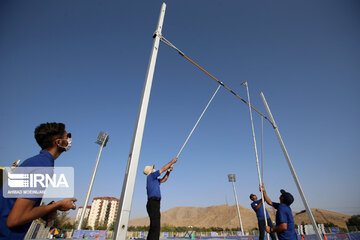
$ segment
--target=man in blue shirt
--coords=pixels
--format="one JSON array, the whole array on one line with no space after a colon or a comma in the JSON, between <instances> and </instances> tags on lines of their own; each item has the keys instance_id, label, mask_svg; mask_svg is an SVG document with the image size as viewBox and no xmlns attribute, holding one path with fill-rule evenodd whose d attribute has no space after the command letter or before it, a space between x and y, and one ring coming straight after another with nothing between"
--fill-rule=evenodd
<instances>
[{"instance_id":1,"label":"man in blue shirt","mask_svg":"<svg viewBox=\"0 0 360 240\"><path fill-rule=\"evenodd\" d=\"M44 206L40 206L42 198L5 198L3 195L3 189L0 189L0 240L17 239L24 239L25 236L33 220L41 218L48 222L52 220L56 215L56 210L65 211L76 208L73 203L77 200L74 198L69 198ZM63 152L69 150L71 146L71 134L65 131L65 125L62 123L45 123L39 125L35 130L35 138L37 142L42 149L39 154L24 161L19 167L54 167L54 160L58 158Z\"/></svg>"},{"instance_id":2,"label":"man in blue shirt","mask_svg":"<svg viewBox=\"0 0 360 240\"><path fill-rule=\"evenodd\" d=\"M264 186L262 186L265 201L270 205L277 209L276 218L276 226L273 228L266 226L267 233L276 232L279 240L298 240L297 235L295 231L295 226L291 208L290 207L294 200L293 196L289 193L284 190L280 190L281 194L279 198L281 203L272 202L266 193Z\"/></svg>"},{"instance_id":3,"label":"man in blue shirt","mask_svg":"<svg viewBox=\"0 0 360 240\"><path fill-rule=\"evenodd\" d=\"M253 202L252 201L251 206L256 213L257 218L258 220L259 236L259 240L263 240L264 239L265 231L265 225L264 208L262 203L262 199L258 200L256 195L251 193L250 198ZM265 207L267 222L268 226L273 227L272 221ZM272 240L276 240L276 237L274 233L270 233L271 238Z\"/></svg>"},{"instance_id":4,"label":"man in blue shirt","mask_svg":"<svg viewBox=\"0 0 360 240\"><path fill-rule=\"evenodd\" d=\"M146 166L143 171L146 176L147 174L147 182L146 187L148 200L146 206L148 214L150 218L150 226L147 238L147 240L159 240L160 232L160 226L161 228L160 219L161 218L160 211L160 202L161 198L160 187L160 183L164 183L168 178L170 173L173 169L172 165L177 162L177 158L173 158L170 162L157 171L155 171L155 166ZM163 178L158 178L164 171L167 171Z\"/></svg>"}]
</instances>

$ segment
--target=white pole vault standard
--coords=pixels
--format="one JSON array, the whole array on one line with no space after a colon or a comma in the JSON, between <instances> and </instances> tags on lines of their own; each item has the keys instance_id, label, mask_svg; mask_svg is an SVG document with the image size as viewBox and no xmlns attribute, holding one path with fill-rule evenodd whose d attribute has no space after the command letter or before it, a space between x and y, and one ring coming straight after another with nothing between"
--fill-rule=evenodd
<instances>
[{"instance_id":1,"label":"white pole vault standard","mask_svg":"<svg viewBox=\"0 0 360 240\"><path fill-rule=\"evenodd\" d=\"M317 236L318 240L322 240L322 237L316 223L310 208L308 204L301 186L294 169L288 153L285 146L279 131L266 100L264 94L261 92L260 94L262 98L264 104L268 113L269 117L277 136L283 152L286 159L291 172L299 192L303 202L312 224Z\"/></svg>"},{"instance_id":2,"label":"white pole vault standard","mask_svg":"<svg viewBox=\"0 0 360 240\"><path fill-rule=\"evenodd\" d=\"M221 86L220 84L216 90L208 103L200 116L190 133L187 138L182 147L178 153L176 158L178 158L180 155L182 151L187 143L189 139L193 133L195 129L200 121L202 117L206 111L213 99L216 95Z\"/></svg>"},{"instance_id":3,"label":"white pole vault standard","mask_svg":"<svg viewBox=\"0 0 360 240\"><path fill-rule=\"evenodd\" d=\"M243 236L244 234L244 233L242 221L241 217L240 212L238 201L237 195L234 182L232 182L234 192L236 203L237 210L238 214L239 221L242 233Z\"/></svg>"},{"instance_id":4,"label":"white pole vault standard","mask_svg":"<svg viewBox=\"0 0 360 240\"><path fill-rule=\"evenodd\" d=\"M252 114L251 108L250 98L247 81L241 84L243 84L246 86L248 101L250 116L252 131L254 146L255 153L256 159L257 168L259 181L259 185L262 186L263 183L262 182L260 171L258 156L256 140ZM265 222L265 226L268 226L267 219L265 203L264 198L263 191L261 187L261 193L262 203L264 211ZM269 240L269 234L266 233L267 239L268 240Z\"/></svg>"},{"instance_id":5,"label":"white pole vault standard","mask_svg":"<svg viewBox=\"0 0 360 240\"><path fill-rule=\"evenodd\" d=\"M166 4L163 2L161 9L157 27L157 29L154 34L153 46L146 75L142 98L140 105L136 124L127 164L119 206L115 228L114 236L113 240L125 240L126 238L134 189L138 165L143 135L144 127L146 119L147 111L150 95L156 60L160 41L163 22L166 8Z\"/></svg>"}]
</instances>

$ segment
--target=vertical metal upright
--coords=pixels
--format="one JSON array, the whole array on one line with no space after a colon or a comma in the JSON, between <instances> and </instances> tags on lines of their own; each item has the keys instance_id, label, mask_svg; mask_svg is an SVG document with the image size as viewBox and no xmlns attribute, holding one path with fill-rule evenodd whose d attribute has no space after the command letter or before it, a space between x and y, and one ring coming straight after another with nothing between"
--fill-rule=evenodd
<instances>
[{"instance_id":1,"label":"vertical metal upright","mask_svg":"<svg viewBox=\"0 0 360 240\"><path fill-rule=\"evenodd\" d=\"M137 121L134 132L126 169L121 196L120 198L119 207L116 224L114 230L114 240L125 240L126 238L133 196L140 153L143 135L151 89L158 51L166 7L166 3L163 3L161 9L157 27L153 37L154 37L153 45L147 72L141 101L138 113Z\"/></svg>"},{"instance_id":2,"label":"vertical metal upright","mask_svg":"<svg viewBox=\"0 0 360 240\"><path fill-rule=\"evenodd\" d=\"M256 140L254 127L252 113L251 109L251 105L249 91L247 82L245 82L241 84L243 84L246 86L248 101L249 111L251 124L252 130L253 140L255 153L256 161L257 168L259 181L259 185L262 186L263 184L260 172L258 157L257 146ZM265 218L264 217L265 222L265 226L268 226L266 208L265 203L263 190L261 190L261 196L263 209ZM269 235L266 231L265 233L267 238L267 240L269 240Z\"/></svg>"},{"instance_id":3,"label":"vertical metal upright","mask_svg":"<svg viewBox=\"0 0 360 240\"><path fill-rule=\"evenodd\" d=\"M317 236L318 240L322 240L322 237L316 223L310 208L308 204L301 186L295 171L291 162L290 157L287 151L281 136L277 126L271 112L264 95L262 92L260 94L269 116L270 120L271 121L279 142L281 146L283 153L286 159L291 172L299 192L306 210L308 214L314 229Z\"/></svg>"},{"instance_id":4,"label":"vertical metal upright","mask_svg":"<svg viewBox=\"0 0 360 240\"><path fill-rule=\"evenodd\" d=\"M236 181L236 175L234 174L228 174L228 178L229 182L232 182L233 188L236 204L238 215L238 217L242 233L244 236L244 233L242 221L241 217L240 212L238 201L238 200L237 196L234 182Z\"/></svg>"},{"instance_id":5,"label":"vertical metal upright","mask_svg":"<svg viewBox=\"0 0 360 240\"><path fill-rule=\"evenodd\" d=\"M91 180L89 186L86 198L84 202L83 209L80 218L77 228L77 230L80 230L82 225L87 208L88 201L90 196L94 180L96 175L97 169L102 151L103 147L105 147L108 141L109 137L109 135L105 133L101 132L100 132L97 139L96 143L100 145L100 149L98 154L95 166L93 172Z\"/></svg>"}]
</instances>

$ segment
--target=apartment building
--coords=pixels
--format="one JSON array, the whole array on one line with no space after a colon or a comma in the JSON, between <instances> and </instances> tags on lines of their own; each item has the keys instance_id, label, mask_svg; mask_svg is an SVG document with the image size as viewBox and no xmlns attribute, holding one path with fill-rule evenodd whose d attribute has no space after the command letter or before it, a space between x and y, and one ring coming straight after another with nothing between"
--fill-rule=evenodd
<instances>
[{"instance_id":1,"label":"apartment building","mask_svg":"<svg viewBox=\"0 0 360 240\"><path fill-rule=\"evenodd\" d=\"M118 208L120 200L116 198L110 197L98 197L93 199L88 219L88 225L94 229L94 228L96 224L101 225L105 225L109 228L111 224L116 221Z\"/></svg>"},{"instance_id":2,"label":"apartment building","mask_svg":"<svg viewBox=\"0 0 360 240\"><path fill-rule=\"evenodd\" d=\"M77 216L76 214L75 222L79 222L81 215L83 211L83 206L80 206L78 209ZM90 212L91 206L87 206L86 209L84 218L84 222L88 217Z\"/></svg>"}]
</instances>

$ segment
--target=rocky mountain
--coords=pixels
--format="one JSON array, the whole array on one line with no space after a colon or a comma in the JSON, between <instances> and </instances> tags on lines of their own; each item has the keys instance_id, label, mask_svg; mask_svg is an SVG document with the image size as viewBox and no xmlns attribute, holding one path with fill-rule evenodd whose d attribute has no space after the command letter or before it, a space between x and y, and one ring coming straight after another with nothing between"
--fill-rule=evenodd
<instances>
[{"instance_id":1,"label":"rocky mountain","mask_svg":"<svg viewBox=\"0 0 360 240\"><path fill-rule=\"evenodd\" d=\"M312 212L314 216L316 222L321 223L327 223L331 222L340 227L346 228L346 222L351 216L339 213L329 211L320 209L312 209ZM301 222L310 223L310 220L305 210L302 211L298 213L294 213L294 219L296 224L300 224L303 223Z\"/></svg>"},{"instance_id":2,"label":"rocky mountain","mask_svg":"<svg viewBox=\"0 0 360 240\"><path fill-rule=\"evenodd\" d=\"M239 226L238 214L235 205L231 206L227 205L219 205L221 206L199 207L176 207L168 210L161 213L161 225L182 226L210 227L235 228ZM319 223L327 223L331 222L341 227L346 227L345 222L351 217L348 215L342 214L319 209L314 209L312 210L315 220ZM253 210L240 206L240 211L244 230L250 230L257 227L257 221L255 212ZM310 225L310 220L305 210L298 213L294 213L294 217L295 223L299 225L303 222ZM149 217L137 218L130 221L130 226L140 226L149 225ZM275 209L269 207L268 211L273 221L275 221Z\"/></svg>"}]
</instances>

